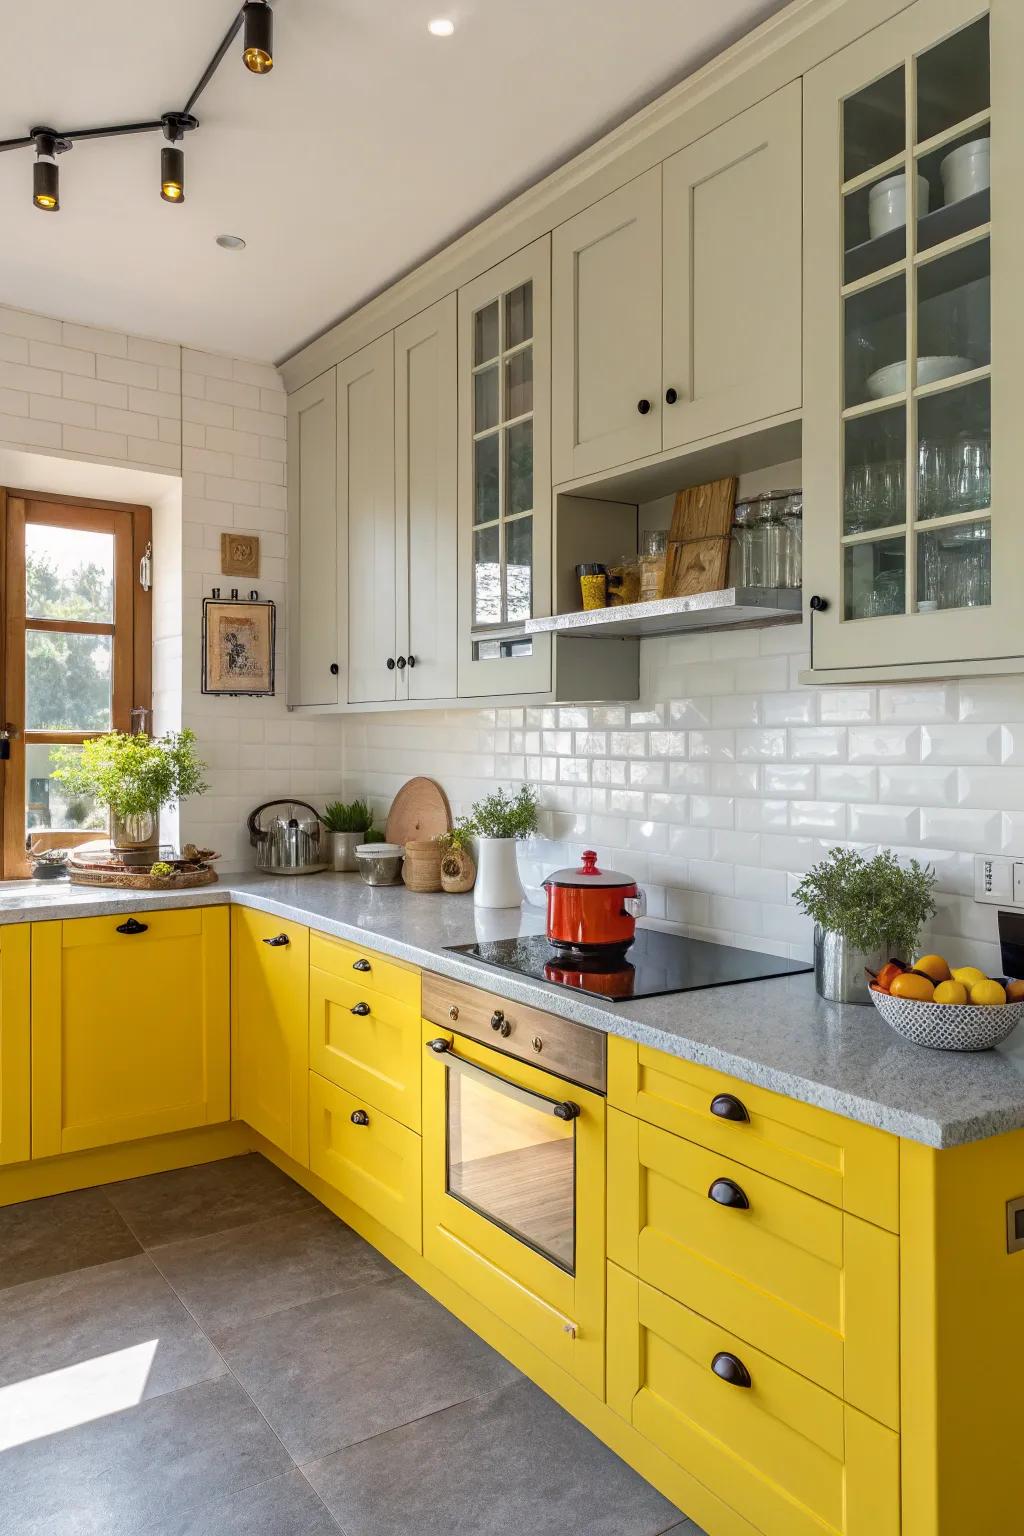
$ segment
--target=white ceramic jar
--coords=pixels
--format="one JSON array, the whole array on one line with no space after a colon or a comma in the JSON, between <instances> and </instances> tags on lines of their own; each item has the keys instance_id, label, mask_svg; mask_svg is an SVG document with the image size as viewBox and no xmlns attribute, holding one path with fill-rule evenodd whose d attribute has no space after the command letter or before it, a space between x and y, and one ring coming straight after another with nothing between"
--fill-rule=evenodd
<instances>
[{"instance_id":1,"label":"white ceramic jar","mask_svg":"<svg viewBox=\"0 0 1024 1536\"><path fill-rule=\"evenodd\" d=\"M477 862L477 877L473 892L474 905L485 908L516 908L521 905L524 893L518 871L517 838L494 838L481 836L478 841Z\"/></svg>"},{"instance_id":2,"label":"white ceramic jar","mask_svg":"<svg viewBox=\"0 0 1024 1536\"><path fill-rule=\"evenodd\" d=\"M907 225L907 179L905 173L898 173L878 183L870 189L868 197L868 217L870 238L874 239ZM918 217L928 213L930 189L926 177L919 174L917 178L918 196Z\"/></svg>"},{"instance_id":3,"label":"white ceramic jar","mask_svg":"<svg viewBox=\"0 0 1024 1536\"><path fill-rule=\"evenodd\" d=\"M990 167L990 138L984 137L959 146L942 160L940 168L945 204L952 204L990 187L991 180Z\"/></svg>"}]
</instances>

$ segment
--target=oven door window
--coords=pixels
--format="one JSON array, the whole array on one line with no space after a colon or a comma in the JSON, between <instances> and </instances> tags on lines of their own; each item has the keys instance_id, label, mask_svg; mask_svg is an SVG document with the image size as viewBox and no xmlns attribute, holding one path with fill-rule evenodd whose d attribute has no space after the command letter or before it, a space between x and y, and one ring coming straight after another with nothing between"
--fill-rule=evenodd
<instances>
[{"instance_id":1,"label":"oven door window","mask_svg":"<svg viewBox=\"0 0 1024 1536\"><path fill-rule=\"evenodd\" d=\"M447 1192L572 1275L575 1267L575 1175L576 1155L575 1118L558 1118L554 1101L522 1089L480 1069L450 1062L447 1077Z\"/></svg>"}]
</instances>

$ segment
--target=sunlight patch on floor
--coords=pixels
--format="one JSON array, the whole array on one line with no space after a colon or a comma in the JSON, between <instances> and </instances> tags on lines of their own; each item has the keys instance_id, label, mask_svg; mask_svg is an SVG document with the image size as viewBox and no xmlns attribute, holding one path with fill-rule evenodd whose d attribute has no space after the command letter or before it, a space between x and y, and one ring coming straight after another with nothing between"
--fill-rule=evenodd
<instances>
[{"instance_id":1,"label":"sunlight patch on floor","mask_svg":"<svg viewBox=\"0 0 1024 1536\"><path fill-rule=\"evenodd\" d=\"M0 1451L67 1430L137 1405L141 1401L160 1340L155 1339L0 1388Z\"/></svg>"}]
</instances>

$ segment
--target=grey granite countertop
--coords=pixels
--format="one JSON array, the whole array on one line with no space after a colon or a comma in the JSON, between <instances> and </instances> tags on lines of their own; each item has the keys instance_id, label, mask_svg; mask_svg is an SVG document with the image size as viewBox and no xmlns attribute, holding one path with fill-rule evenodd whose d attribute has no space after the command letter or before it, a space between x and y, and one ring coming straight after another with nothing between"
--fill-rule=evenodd
<instances>
[{"instance_id":1,"label":"grey granite countertop","mask_svg":"<svg viewBox=\"0 0 1024 1536\"><path fill-rule=\"evenodd\" d=\"M464 956L446 953L448 946L543 931L543 912L528 906L519 911L478 911L469 896L412 894L403 887L370 888L356 876L325 874L287 878L259 876L228 877L214 887L157 895L18 883L0 883L0 924L105 915L129 909L238 903L281 916L491 991L726 1072L746 1081L928 1145L944 1148L1024 1127L1024 1028L994 1051L972 1055L930 1051L908 1044L892 1032L872 1007L829 1005L816 996L811 974L720 987L620 1004L504 973Z\"/></svg>"}]
</instances>

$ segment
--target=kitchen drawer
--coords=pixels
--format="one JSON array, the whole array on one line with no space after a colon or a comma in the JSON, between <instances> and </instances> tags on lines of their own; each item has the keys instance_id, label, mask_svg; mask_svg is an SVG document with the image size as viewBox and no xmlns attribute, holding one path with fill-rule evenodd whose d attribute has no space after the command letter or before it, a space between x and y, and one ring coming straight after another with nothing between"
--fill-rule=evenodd
<instances>
[{"instance_id":1,"label":"kitchen drawer","mask_svg":"<svg viewBox=\"0 0 1024 1536\"><path fill-rule=\"evenodd\" d=\"M313 966L309 980L309 1067L412 1129L419 1131L421 1070L420 1017L416 1008L366 984L361 973L336 974Z\"/></svg>"},{"instance_id":2,"label":"kitchen drawer","mask_svg":"<svg viewBox=\"0 0 1024 1536\"><path fill-rule=\"evenodd\" d=\"M899 1436L721 1327L610 1263L608 1267L608 1403L640 1434L703 1483L765 1536L897 1536L900 1527ZM748 1387L724 1380L711 1369L719 1353L731 1355L748 1374Z\"/></svg>"},{"instance_id":3,"label":"kitchen drawer","mask_svg":"<svg viewBox=\"0 0 1024 1536\"><path fill-rule=\"evenodd\" d=\"M309 1076L310 1110L310 1170L418 1252L422 1252L421 1189L421 1145L419 1135L313 1071Z\"/></svg>"},{"instance_id":4,"label":"kitchen drawer","mask_svg":"<svg viewBox=\"0 0 1024 1536\"><path fill-rule=\"evenodd\" d=\"M894 1232L898 1230L898 1137L739 1080L725 1074L634 1042L613 1038L609 1041L609 1102L644 1121L655 1124ZM727 1119L711 1110L716 1100L735 1117Z\"/></svg>"},{"instance_id":5,"label":"kitchen drawer","mask_svg":"<svg viewBox=\"0 0 1024 1536\"><path fill-rule=\"evenodd\" d=\"M608 1113L609 1257L624 1268L891 1427L899 1426L899 1240L895 1235L717 1153L612 1109ZM737 1202L727 1206L709 1195L719 1180L727 1183L719 1192Z\"/></svg>"},{"instance_id":6,"label":"kitchen drawer","mask_svg":"<svg viewBox=\"0 0 1024 1536\"><path fill-rule=\"evenodd\" d=\"M606 1087L606 1036L589 1027L427 971L423 976L423 1017L445 1029L452 1029L493 1049L603 1093Z\"/></svg>"},{"instance_id":7,"label":"kitchen drawer","mask_svg":"<svg viewBox=\"0 0 1024 1536\"><path fill-rule=\"evenodd\" d=\"M310 965L337 977L350 980L413 1007L418 1013L420 1006L420 972L416 968L385 958L373 950L318 933L311 933Z\"/></svg>"}]
</instances>

